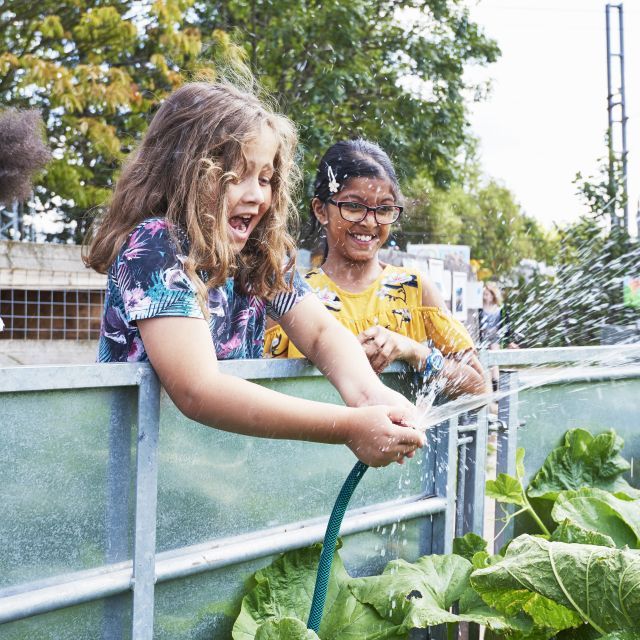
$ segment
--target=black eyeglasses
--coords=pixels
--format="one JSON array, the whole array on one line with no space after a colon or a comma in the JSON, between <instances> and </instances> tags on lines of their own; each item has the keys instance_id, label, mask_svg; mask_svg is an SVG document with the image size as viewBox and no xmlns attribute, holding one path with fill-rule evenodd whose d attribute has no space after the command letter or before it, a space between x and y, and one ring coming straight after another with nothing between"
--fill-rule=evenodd
<instances>
[{"instance_id":1,"label":"black eyeglasses","mask_svg":"<svg viewBox=\"0 0 640 640\"><path fill-rule=\"evenodd\" d=\"M341 218L347 221L356 223L364 220L370 211L374 213L374 216L377 223L383 225L394 223L399 217L403 210L403 207L398 205L381 205L374 208L362 203L344 201L338 202L330 198L326 201L338 207Z\"/></svg>"}]
</instances>

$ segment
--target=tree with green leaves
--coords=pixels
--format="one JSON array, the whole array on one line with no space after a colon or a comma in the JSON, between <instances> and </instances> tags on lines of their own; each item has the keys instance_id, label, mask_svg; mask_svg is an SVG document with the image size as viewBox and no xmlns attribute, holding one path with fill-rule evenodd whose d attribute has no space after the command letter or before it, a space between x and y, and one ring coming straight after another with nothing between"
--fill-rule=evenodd
<instances>
[{"instance_id":1,"label":"tree with green leaves","mask_svg":"<svg viewBox=\"0 0 640 640\"><path fill-rule=\"evenodd\" d=\"M213 65L201 61L203 44L202 33L186 20L193 0L161 0L138 2L127 0L80 0L62 3L46 0L36 3L7 0L0 15L0 105L22 108L38 108L42 111L53 156L35 191L40 210L47 212L61 212L65 226L64 239L70 235L78 242L83 237L88 221L85 211L107 200L118 167L147 125L150 114L161 99L191 73L212 72ZM241 51L232 45L224 32L208 34L208 57L212 59L241 59Z\"/></svg>"},{"instance_id":2,"label":"tree with green leaves","mask_svg":"<svg viewBox=\"0 0 640 640\"><path fill-rule=\"evenodd\" d=\"M221 29L244 47L253 69L265 86L275 94L286 112L300 127L306 174L312 176L318 159L331 144L339 139L365 137L378 143L390 154L401 176L413 176L419 171L426 172L440 187L454 182L457 174L457 157L467 138L466 102L477 87L468 87L463 75L467 66L494 62L499 53L496 43L485 36L478 25L471 21L463 2L455 0L354 0L348 3L332 0L298 2L290 0L220 0L194 5L202 31Z\"/></svg>"},{"instance_id":3,"label":"tree with green leaves","mask_svg":"<svg viewBox=\"0 0 640 640\"><path fill-rule=\"evenodd\" d=\"M493 179L482 185L478 177L479 169L477 165L469 174L465 183L453 185L447 190L437 188L427 176L419 176L409 184L406 193L409 205L407 215L402 223L402 231L397 235L404 241L444 244L461 244L471 246L471 256L480 263L485 277L504 277L525 258L540 261L550 260L556 249L553 235L543 229L535 220L524 213L511 192Z\"/></svg>"},{"instance_id":4,"label":"tree with green leaves","mask_svg":"<svg viewBox=\"0 0 640 640\"><path fill-rule=\"evenodd\" d=\"M394 158L402 176L424 171L440 186L456 182L458 153L467 138L465 104L476 88L466 86L463 74L467 65L491 63L498 55L498 47L470 20L461 0L357 0L353 3L260 0L199 3L194 0L78 0L62 3L46 0L34 5L15 0L8 0L0 17L0 105L39 108L44 116L54 159L37 186L36 195L44 211L61 211L70 233L79 241L86 228L85 211L107 200L118 166L144 131L154 108L167 92L198 72L213 77L220 66L247 61L264 86L273 93L286 113L301 127L302 157L308 176L324 149L337 139L363 136L379 142Z\"/></svg>"}]
</instances>

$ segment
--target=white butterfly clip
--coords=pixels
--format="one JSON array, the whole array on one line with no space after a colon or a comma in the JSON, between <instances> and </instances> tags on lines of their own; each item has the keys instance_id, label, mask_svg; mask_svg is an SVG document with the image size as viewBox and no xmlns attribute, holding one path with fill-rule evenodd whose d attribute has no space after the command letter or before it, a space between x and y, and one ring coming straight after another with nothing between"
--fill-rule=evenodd
<instances>
[{"instance_id":1,"label":"white butterfly clip","mask_svg":"<svg viewBox=\"0 0 640 640\"><path fill-rule=\"evenodd\" d=\"M332 166L328 166L328 176L330 180L328 186L330 193L334 194L339 191L339 184L336 179L336 177L331 167Z\"/></svg>"}]
</instances>

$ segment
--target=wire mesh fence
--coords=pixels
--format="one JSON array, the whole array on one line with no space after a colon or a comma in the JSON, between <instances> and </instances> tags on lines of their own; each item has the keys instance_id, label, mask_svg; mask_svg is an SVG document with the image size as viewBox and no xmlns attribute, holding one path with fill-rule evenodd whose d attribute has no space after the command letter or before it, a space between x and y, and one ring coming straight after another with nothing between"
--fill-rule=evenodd
<instances>
[{"instance_id":1,"label":"wire mesh fence","mask_svg":"<svg viewBox=\"0 0 640 640\"><path fill-rule=\"evenodd\" d=\"M84 290L78 289L56 290L41 290L0 289L0 316L4 323L4 329L0 334L0 339L59 340L93 340L99 337L101 316L103 309L105 292L101 290Z\"/></svg>"}]
</instances>

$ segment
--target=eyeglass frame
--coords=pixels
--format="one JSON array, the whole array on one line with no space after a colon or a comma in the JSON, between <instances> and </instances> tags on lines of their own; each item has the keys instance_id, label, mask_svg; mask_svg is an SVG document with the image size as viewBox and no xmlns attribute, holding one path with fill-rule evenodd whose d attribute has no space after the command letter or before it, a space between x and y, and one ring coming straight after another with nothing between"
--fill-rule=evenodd
<instances>
[{"instance_id":1,"label":"eyeglass frame","mask_svg":"<svg viewBox=\"0 0 640 640\"><path fill-rule=\"evenodd\" d=\"M392 205L381 205L374 207L372 207L361 202L349 201L336 201L329 197L326 202L330 203L337 207L340 215L345 221L355 223L361 222L366 219L370 211L373 212L376 223L380 225L387 225L396 223L405 208L401 205L394 204ZM345 217L342 212L342 204L356 204L365 207L365 214L358 220L350 220ZM393 207L399 210L396 218L390 222L380 222L377 217L377 210L386 207Z\"/></svg>"}]
</instances>

